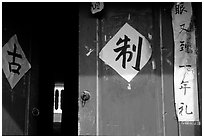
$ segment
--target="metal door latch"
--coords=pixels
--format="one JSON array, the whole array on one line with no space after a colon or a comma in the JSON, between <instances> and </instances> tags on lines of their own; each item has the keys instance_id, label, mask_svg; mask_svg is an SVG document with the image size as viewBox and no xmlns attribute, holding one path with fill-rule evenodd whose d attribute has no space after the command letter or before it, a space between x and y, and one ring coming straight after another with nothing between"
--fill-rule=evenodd
<instances>
[{"instance_id":1,"label":"metal door latch","mask_svg":"<svg viewBox=\"0 0 204 138\"><path fill-rule=\"evenodd\" d=\"M33 117L34 116L38 116L40 112L39 113L39 108L38 110L35 106L32 110Z\"/></svg>"},{"instance_id":2,"label":"metal door latch","mask_svg":"<svg viewBox=\"0 0 204 138\"><path fill-rule=\"evenodd\" d=\"M86 90L82 92L80 98L81 96L81 99L82 107L84 107L86 103L90 98L90 92Z\"/></svg>"}]
</instances>

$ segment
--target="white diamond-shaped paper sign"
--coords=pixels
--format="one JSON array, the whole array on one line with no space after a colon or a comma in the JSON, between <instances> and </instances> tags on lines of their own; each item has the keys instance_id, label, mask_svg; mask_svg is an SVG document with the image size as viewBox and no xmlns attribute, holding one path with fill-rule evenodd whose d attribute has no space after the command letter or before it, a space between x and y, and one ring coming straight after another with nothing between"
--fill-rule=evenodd
<instances>
[{"instance_id":1,"label":"white diamond-shaped paper sign","mask_svg":"<svg viewBox=\"0 0 204 138\"><path fill-rule=\"evenodd\" d=\"M111 67L121 76L126 80L129 82L133 79L144 66L148 61L151 57L152 51L150 44L146 38L135 29L127 23L125 23L122 27L102 49L99 54L99 58L105 62L105 63Z\"/></svg>"},{"instance_id":2,"label":"white diamond-shaped paper sign","mask_svg":"<svg viewBox=\"0 0 204 138\"><path fill-rule=\"evenodd\" d=\"M13 89L18 82L23 76L31 67L31 66L26 57L19 43L16 35L12 36L9 41L3 46L2 51L2 67L6 77L12 89Z\"/></svg>"}]
</instances>

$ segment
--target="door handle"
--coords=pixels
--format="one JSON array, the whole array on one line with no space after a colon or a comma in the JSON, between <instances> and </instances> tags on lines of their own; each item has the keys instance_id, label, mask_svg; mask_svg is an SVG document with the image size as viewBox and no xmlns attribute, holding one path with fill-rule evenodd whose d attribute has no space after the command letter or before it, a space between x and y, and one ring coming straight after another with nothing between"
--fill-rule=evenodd
<instances>
[{"instance_id":1,"label":"door handle","mask_svg":"<svg viewBox=\"0 0 204 138\"><path fill-rule=\"evenodd\" d=\"M36 117L40 114L39 109L38 110L35 106L32 110L32 112L33 116L37 116Z\"/></svg>"},{"instance_id":2,"label":"door handle","mask_svg":"<svg viewBox=\"0 0 204 138\"><path fill-rule=\"evenodd\" d=\"M91 96L89 91L86 90L82 92L80 97L81 97L82 108L83 107L84 107L86 103L90 98Z\"/></svg>"}]
</instances>

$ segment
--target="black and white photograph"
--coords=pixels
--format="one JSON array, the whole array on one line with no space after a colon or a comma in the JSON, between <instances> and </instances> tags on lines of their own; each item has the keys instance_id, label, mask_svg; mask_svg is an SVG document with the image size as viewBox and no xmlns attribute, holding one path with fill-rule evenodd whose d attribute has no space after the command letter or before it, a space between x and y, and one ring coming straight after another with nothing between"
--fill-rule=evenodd
<instances>
[{"instance_id":1,"label":"black and white photograph","mask_svg":"<svg viewBox=\"0 0 204 138\"><path fill-rule=\"evenodd\" d=\"M3 1L2 6L2 32L2 89L2 136L202 136L202 2L165 2L109 1L101 1L97 2L87 1L13 2Z\"/></svg>"}]
</instances>

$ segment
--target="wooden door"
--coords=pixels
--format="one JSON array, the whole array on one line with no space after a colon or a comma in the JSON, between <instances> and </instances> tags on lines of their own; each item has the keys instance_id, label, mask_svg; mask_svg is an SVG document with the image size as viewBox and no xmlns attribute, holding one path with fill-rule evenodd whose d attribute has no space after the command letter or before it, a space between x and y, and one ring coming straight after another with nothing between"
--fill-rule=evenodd
<instances>
[{"instance_id":1,"label":"wooden door","mask_svg":"<svg viewBox=\"0 0 204 138\"><path fill-rule=\"evenodd\" d=\"M80 69L79 78L79 95L84 91L88 91L91 97L83 107L79 96L80 105L79 106L79 128L80 130L79 135L164 135L165 131L164 107L163 94L161 88L161 73L160 50L160 37L158 34L160 33L159 18L159 10L153 7L151 3L106 3L102 12L92 15L90 10L91 4L82 4L79 10L79 52L79 71ZM146 64L137 75L133 78L131 82L129 83L123 78L112 68L103 62L99 57L99 53L108 42L109 42L125 23L129 24L147 39L150 44L152 49L152 53L151 57Z\"/></svg>"},{"instance_id":2,"label":"wooden door","mask_svg":"<svg viewBox=\"0 0 204 138\"><path fill-rule=\"evenodd\" d=\"M162 106L163 104L162 100L161 81L160 74L161 70L160 65L160 61L157 59L160 59L160 39L157 34L159 29L158 22L159 17L155 17L152 5L149 2L148 4L142 3L133 3L129 4L121 3L109 3L111 4L106 4L104 16L100 19L99 28L99 52L106 44L120 29L125 23L128 23L148 40L150 44L152 49L152 53L151 58L136 76L129 83L124 79L113 69L104 63L102 60L98 59L99 66L98 67L99 74L98 79L98 91L99 115L98 134L101 135L163 135L164 131L164 119L162 113L163 111Z\"/></svg>"},{"instance_id":3,"label":"wooden door","mask_svg":"<svg viewBox=\"0 0 204 138\"><path fill-rule=\"evenodd\" d=\"M78 135L96 135L96 101L96 97L97 91L96 86L97 74L96 76L97 69L96 64L97 60L96 56L97 54L97 50L96 46L97 42L96 33L96 20L92 15L90 11L90 3L81 3L79 6L79 89L79 100L78 98L79 104L79 113L78 117L79 117ZM83 100L83 95L85 95L84 91L90 95L90 98L86 101Z\"/></svg>"},{"instance_id":4,"label":"wooden door","mask_svg":"<svg viewBox=\"0 0 204 138\"><path fill-rule=\"evenodd\" d=\"M2 46L4 46L12 36L16 34L20 45L24 52L31 66L30 70L24 75L12 90L3 72L2 73L2 122L3 135L55 135L53 132L53 119L54 87L56 82L63 82L65 86L64 95L64 109L62 119L61 129L62 129L61 133L57 135L77 135L78 107L77 99L78 99L78 45L78 8L76 3L70 3L64 4L58 3L31 3L3 3L3 33L3 37ZM67 131L68 126L73 130ZM73 20L67 20L68 17Z\"/></svg>"},{"instance_id":5,"label":"wooden door","mask_svg":"<svg viewBox=\"0 0 204 138\"><path fill-rule=\"evenodd\" d=\"M10 85L3 70L2 68L2 135L24 135L28 134L28 120L29 116L28 112L29 106L28 104L29 102L28 98L30 93L30 80L31 70L27 71L13 88L12 89ZM31 63L31 54L30 49L31 51L30 42L31 38L30 35L31 31L30 30L30 25L28 24L28 20L24 22L23 20L25 15L24 12L28 12L30 10L26 8L22 9L11 5L10 6L4 3L3 5L2 12L2 48L10 39L10 38L16 35L19 43L29 63ZM18 15L22 15L21 17L17 17ZM17 49L17 52L19 52L19 49Z\"/></svg>"},{"instance_id":6,"label":"wooden door","mask_svg":"<svg viewBox=\"0 0 204 138\"><path fill-rule=\"evenodd\" d=\"M183 125L179 124L175 109L173 76L174 72L174 42L173 37L171 11L174 3L104 3L104 7L102 11L94 14L91 13L91 3L83 3L79 8L79 83L79 135L172 135L200 135L200 125ZM145 65L133 79L129 83L113 68L102 60L100 56L101 51L114 37L127 22L130 25L147 39L151 46L152 52L151 57ZM200 28L199 13L198 8L199 4L193 4L194 15L196 27ZM198 62L198 72L199 100L199 109L201 106L201 87L200 82L201 66L201 62ZM201 49L201 37L199 28L198 30L197 28L196 39L198 49ZM87 92L90 97L86 102L82 103L83 92ZM201 53L198 51L198 59L201 59Z\"/></svg>"}]
</instances>

